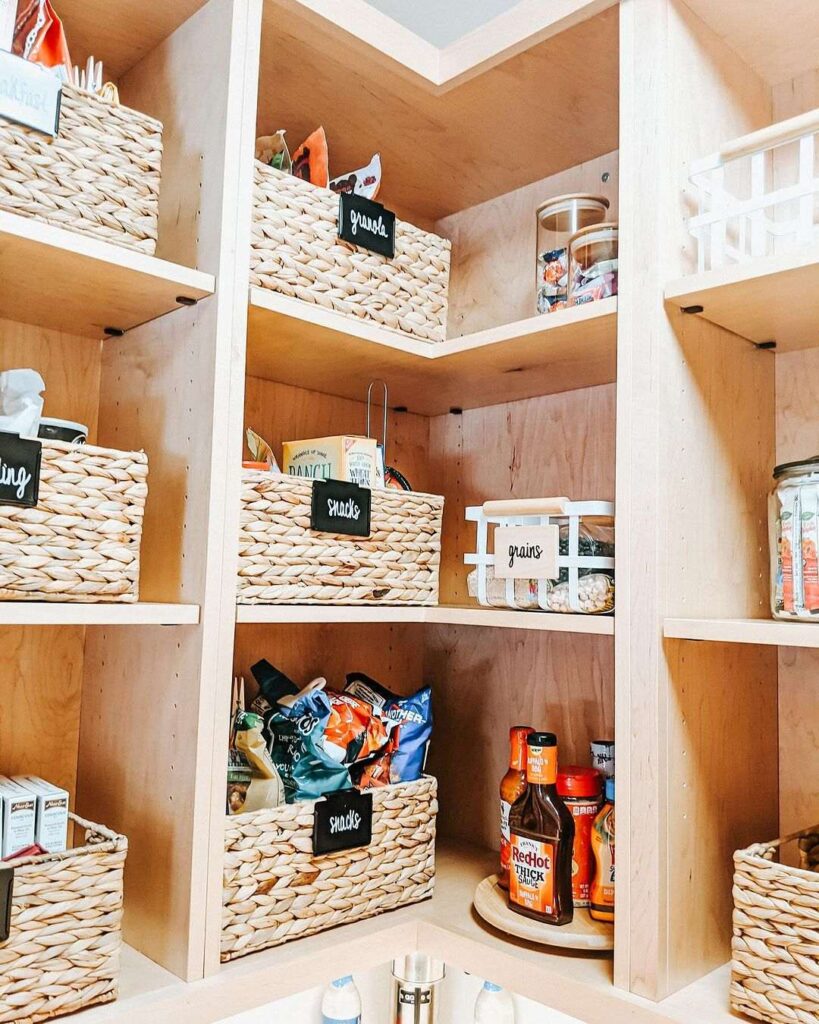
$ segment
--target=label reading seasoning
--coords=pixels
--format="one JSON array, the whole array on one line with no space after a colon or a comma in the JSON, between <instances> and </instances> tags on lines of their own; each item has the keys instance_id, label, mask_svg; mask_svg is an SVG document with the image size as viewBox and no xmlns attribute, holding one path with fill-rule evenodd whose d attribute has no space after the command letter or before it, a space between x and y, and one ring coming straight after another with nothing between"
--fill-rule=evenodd
<instances>
[{"instance_id":1,"label":"label reading seasoning","mask_svg":"<svg viewBox=\"0 0 819 1024\"><path fill-rule=\"evenodd\" d=\"M510 899L515 905L543 914L550 914L554 912L554 891L555 847L554 843L541 841L512 833L511 839Z\"/></svg>"}]
</instances>

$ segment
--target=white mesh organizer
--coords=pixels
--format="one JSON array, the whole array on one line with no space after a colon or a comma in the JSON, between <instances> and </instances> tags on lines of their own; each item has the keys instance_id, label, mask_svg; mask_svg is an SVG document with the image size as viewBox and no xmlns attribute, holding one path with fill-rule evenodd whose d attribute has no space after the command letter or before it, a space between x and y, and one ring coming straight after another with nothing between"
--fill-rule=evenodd
<instances>
[{"instance_id":1,"label":"white mesh organizer","mask_svg":"<svg viewBox=\"0 0 819 1024\"><path fill-rule=\"evenodd\" d=\"M697 191L699 210L689 221L690 230L698 242L698 271L705 271L791 251L819 241L819 176L817 142L819 131L819 113L817 109L741 137L725 145L717 152L692 164L690 178Z\"/></svg>"},{"instance_id":2,"label":"white mesh organizer","mask_svg":"<svg viewBox=\"0 0 819 1024\"><path fill-rule=\"evenodd\" d=\"M469 592L484 606L508 607L512 609L597 614L612 612L614 607L614 504L604 501L572 501L564 497L547 497L536 499L493 501L466 510L466 520L477 524L477 552L464 555L465 565L477 567L469 574ZM503 579L496 576L495 530L499 528L557 526L559 534L556 578Z\"/></svg>"}]
</instances>

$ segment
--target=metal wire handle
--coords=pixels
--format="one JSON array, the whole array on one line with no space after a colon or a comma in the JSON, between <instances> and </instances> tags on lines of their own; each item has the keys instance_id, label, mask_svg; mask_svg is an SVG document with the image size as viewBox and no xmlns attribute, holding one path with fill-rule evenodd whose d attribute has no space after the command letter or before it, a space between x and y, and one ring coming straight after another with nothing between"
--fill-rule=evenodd
<instances>
[{"instance_id":1,"label":"metal wire handle","mask_svg":"<svg viewBox=\"0 0 819 1024\"><path fill-rule=\"evenodd\" d=\"M383 413L382 436L381 444L386 458L388 423L388 404L389 400L387 383L382 379L376 379L370 383L367 395L367 420L366 429L367 437L372 437L371 423L372 421L372 407L373 389L380 384L383 389Z\"/></svg>"}]
</instances>

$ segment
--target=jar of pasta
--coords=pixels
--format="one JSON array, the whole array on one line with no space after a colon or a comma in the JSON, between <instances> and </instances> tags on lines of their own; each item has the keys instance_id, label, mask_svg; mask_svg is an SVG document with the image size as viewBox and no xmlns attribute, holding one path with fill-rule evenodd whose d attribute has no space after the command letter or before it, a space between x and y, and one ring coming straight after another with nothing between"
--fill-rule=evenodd
<instances>
[{"instance_id":1,"label":"jar of pasta","mask_svg":"<svg viewBox=\"0 0 819 1024\"><path fill-rule=\"evenodd\" d=\"M604 221L609 205L609 200L603 196L588 194L568 194L547 200L537 210L537 263L536 282L537 312L546 313L567 307L568 299L568 246L570 238L581 229Z\"/></svg>"},{"instance_id":2,"label":"jar of pasta","mask_svg":"<svg viewBox=\"0 0 819 1024\"><path fill-rule=\"evenodd\" d=\"M618 225L614 223L600 223L580 230L574 234L569 243L569 305L578 305L618 295Z\"/></svg>"},{"instance_id":3,"label":"jar of pasta","mask_svg":"<svg viewBox=\"0 0 819 1024\"><path fill-rule=\"evenodd\" d=\"M771 569L771 610L775 618L819 622L819 455L811 458L777 466L774 472L775 484L769 500L769 526Z\"/></svg>"}]
</instances>

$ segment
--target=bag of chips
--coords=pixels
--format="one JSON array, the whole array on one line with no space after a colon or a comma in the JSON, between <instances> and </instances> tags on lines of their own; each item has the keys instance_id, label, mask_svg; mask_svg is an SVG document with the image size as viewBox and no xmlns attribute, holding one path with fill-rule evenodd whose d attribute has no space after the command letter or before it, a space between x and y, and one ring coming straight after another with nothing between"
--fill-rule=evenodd
<instances>
[{"instance_id":1,"label":"bag of chips","mask_svg":"<svg viewBox=\"0 0 819 1024\"><path fill-rule=\"evenodd\" d=\"M351 694L371 704L385 719L398 725L397 748L390 756L390 781L394 783L416 781L423 773L433 723L432 708L432 692L430 687L424 687L411 697L404 698L394 694L381 684L362 673L354 673L347 676L346 694Z\"/></svg>"},{"instance_id":2,"label":"bag of chips","mask_svg":"<svg viewBox=\"0 0 819 1024\"><path fill-rule=\"evenodd\" d=\"M329 183L328 154L328 148L324 127L318 127L301 145L292 156L292 174L304 180L320 187L327 188Z\"/></svg>"},{"instance_id":3,"label":"bag of chips","mask_svg":"<svg viewBox=\"0 0 819 1024\"><path fill-rule=\"evenodd\" d=\"M27 60L55 70L63 81L71 81L71 62L63 25L53 8L50 0L22 0L18 6L13 47L13 52Z\"/></svg>"}]
</instances>

